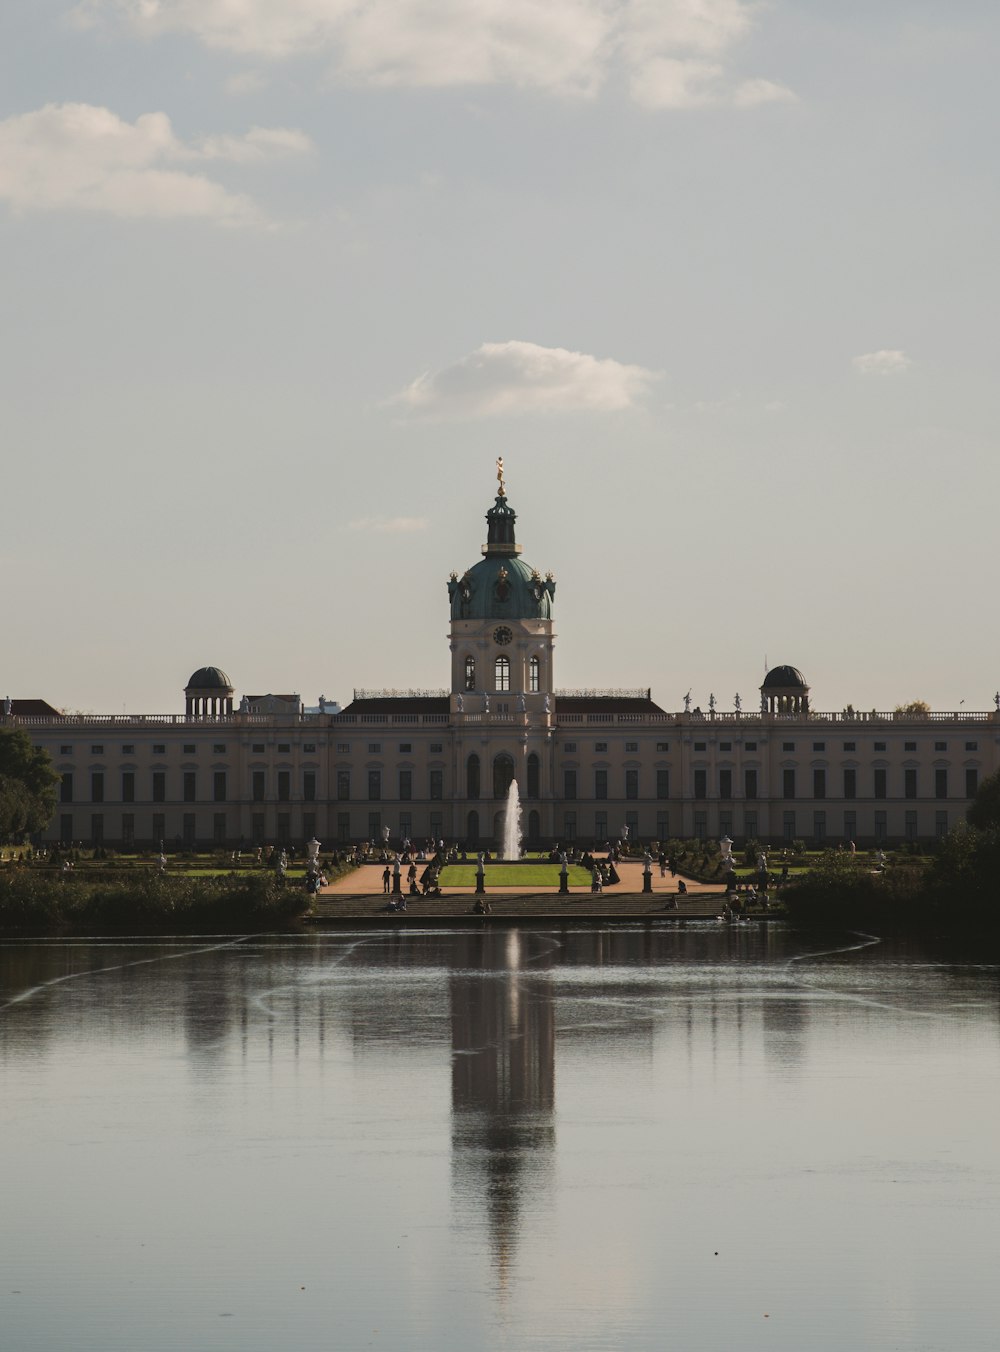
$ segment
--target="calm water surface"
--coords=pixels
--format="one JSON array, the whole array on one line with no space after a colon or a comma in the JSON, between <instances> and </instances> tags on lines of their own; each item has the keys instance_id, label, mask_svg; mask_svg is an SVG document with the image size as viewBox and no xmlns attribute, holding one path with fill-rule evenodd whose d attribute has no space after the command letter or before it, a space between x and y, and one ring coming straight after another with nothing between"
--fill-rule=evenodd
<instances>
[{"instance_id":1,"label":"calm water surface","mask_svg":"<svg viewBox=\"0 0 1000 1352\"><path fill-rule=\"evenodd\" d=\"M426 932L404 931L212 940L17 942L0 949L0 1349L31 1350L323 1349L797 1349L995 1349L1000 1331L1000 993L997 964L848 936L704 925L679 930Z\"/></svg>"}]
</instances>

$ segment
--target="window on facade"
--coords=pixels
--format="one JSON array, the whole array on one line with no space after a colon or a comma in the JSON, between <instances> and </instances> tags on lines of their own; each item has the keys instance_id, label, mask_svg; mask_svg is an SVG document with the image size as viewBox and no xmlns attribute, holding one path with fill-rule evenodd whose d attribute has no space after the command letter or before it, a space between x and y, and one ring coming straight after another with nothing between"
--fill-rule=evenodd
<instances>
[{"instance_id":1,"label":"window on facade","mask_svg":"<svg viewBox=\"0 0 1000 1352\"><path fill-rule=\"evenodd\" d=\"M225 844L226 840L226 815L223 813L213 814L213 837L215 846L221 846Z\"/></svg>"},{"instance_id":2,"label":"window on facade","mask_svg":"<svg viewBox=\"0 0 1000 1352\"><path fill-rule=\"evenodd\" d=\"M73 775L70 771L61 775L60 790L60 802L65 803L71 803L73 800Z\"/></svg>"},{"instance_id":3,"label":"window on facade","mask_svg":"<svg viewBox=\"0 0 1000 1352\"><path fill-rule=\"evenodd\" d=\"M103 814L91 814L91 837L92 843L96 846L102 845L104 840L104 818Z\"/></svg>"},{"instance_id":4,"label":"window on facade","mask_svg":"<svg viewBox=\"0 0 1000 1352\"><path fill-rule=\"evenodd\" d=\"M337 754L350 754L350 743L336 743L336 750Z\"/></svg>"},{"instance_id":5,"label":"window on facade","mask_svg":"<svg viewBox=\"0 0 1000 1352\"><path fill-rule=\"evenodd\" d=\"M608 832L606 811L595 812L595 837L599 843L606 841Z\"/></svg>"},{"instance_id":6,"label":"window on facade","mask_svg":"<svg viewBox=\"0 0 1000 1352\"><path fill-rule=\"evenodd\" d=\"M279 770L277 773L277 796L279 801L284 802L290 801L291 773L289 770Z\"/></svg>"},{"instance_id":7,"label":"window on facade","mask_svg":"<svg viewBox=\"0 0 1000 1352\"><path fill-rule=\"evenodd\" d=\"M538 798L540 794L540 762L537 753L532 753L527 757L526 772L526 791L529 798Z\"/></svg>"},{"instance_id":8,"label":"window on facade","mask_svg":"<svg viewBox=\"0 0 1000 1352\"><path fill-rule=\"evenodd\" d=\"M479 799L481 791L481 774L480 759L477 753L471 753L467 760L466 772L467 782L467 798L474 800Z\"/></svg>"},{"instance_id":9,"label":"window on facade","mask_svg":"<svg viewBox=\"0 0 1000 1352\"><path fill-rule=\"evenodd\" d=\"M186 771L183 775L182 794L184 802L192 802L196 801L196 774L192 771Z\"/></svg>"},{"instance_id":10,"label":"window on facade","mask_svg":"<svg viewBox=\"0 0 1000 1352\"><path fill-rule=\"evenodd\" d=\"M91 802L104 802L104 774L101 772L94 772L91 776Z\"/></svg>"},{"instance_id":11,"label":"window on facade","mask_svg":"<svg viewBox=\"0 0 1000 1352\"><path fill-rule=\"evenodd\" d=\"M164 755L166 752L166 748L165 744L153 744L152 749L152 753L155 755Z\"/></svg>"},{"instance_id":12,"label":"window on facade","mask_svg":"<svg viewBox=\"0 0 1000 1352\"><path fill-rule=\"evenodd\" d=\"M575 800L577 796L577 771L574 769L566 769L564 772L564 799L571 800Z\"/></svg>"},{"instance_id":13,"label":"window on facade","mask_svg":"<svg viewBox=\"0 0 1000 1352\"><path fill-rule=\"evenodd\" d=\"M465 658L464 663L464 686L467 691L475 691L476 681L476 665L474 657L470 655Z\"/></svg>"},{"instance_id":14,"label":"window on facade","mask_svg":"<svg viewBox=\"0 0 1000 1352\"><path fill-rule=\"evenodd\" d=\"M915 799L917 796L917 770L914 768L904 768L904 798Z\"/></svg>"},{"instance_id":15,"label":"window on facade","mask_svg":"<svg viewBox=\"0 0 1000 1352\"><path fill-rule=\"evenodd\" d=\"M944 799L948 798L948 772L946 768L935 769L935 798Z\"/></svg>"},{"instance_id":16,"label":"window on facade","mask_svg":"<svg viewBox=\"0 0 1000 1352\"><path fill-rule=\"evenodd\" d=\"M917 749L917 745L915 741L906 741L904 744L904 752L915 752Z\"/></svg>"},{"instance_id":17,"label":"window on facade","mask_svg":"<svg viewBox=\"0 0 1000 1352\"><path fill-rule=\"evenodd\" d=\"M408 812L401 812L399 818L399 824L400 836L402 840L410 840L412 833L412 815Z\"/></svg>"},{"instance_id":18,"label":"window on facade","mask_svg":"<svg viewBox=\"0 0 1000 1352\"><path fill-rule=\"evenodd\" d=\"M846 799L853 799L857 797L856 786L857 771L853 768L848 768L843 770L843 797Z\"/></svg>"},{"instance_id":19,"label":"window on facade","mask_svg":"<svg viewBox=\"0 0 1000 1352\"><path fill-rule=\"evenodd\" d=\"M291 750L291 746L290 743L277 743L277 751L282 754L290 754Z\"/></svg>"},{"instance_id":20,"label":"window on facade","mask_svg":"<svg viewBox=\"0 0 1000 1352\"><path fill-rule=\"evenodd\" d=\"M152 801L157 802L165 802L166 777L165 772L159 771L152 772Z\"/></svg>"},{"instance_id":21,"label":"window on facade","mask_svg":"<svg viewBox=\"0 0 1000 1352\"><path fill-rule=\"evenodd\" d=\"M702 840L706 839L707 835L707 813L702 811L696 811L694 814L694 834L697 839Z\"/></svg>"},{"instance_id":22,"label":"window on facade","mask_svg":"<svg viewBox=\"0 0 1000 1352\"><path fill-rule=\"evenodd\" d=\"M826 770L822 768L815 768L813 771L813 795L814 799L824 799L826 796Z\"/></svg>"},{"instance_id":23,"label":"window on facade","mask_svg":"<svg viewBox=\"0 0 1000 1352\"><path fill-rule=\"evenodd\" d=\"M104 747L101 743L101 745L91 745L91 755L97 755L99 756L104 754Z\"/></svg>"},{"instance_id":24,"label":"window on facade","mask_svg":"<svg viewBox=\"0 0 1000 1352\"><path fill-rule=\"evenodd\" d=\"M412 743L399 744L399 754L411 754L412 750Z\"/></svg>"},{"instance_id":25,"label":"window on facade","mask_svg":"<svg viewBox=\"0 0 1000 1352\"><path fill-rule=\"evenodd\" d=\"M371 801L377 801L381 799L381 770L370 770L368 773L368 799Z\"/></svg>"},{"instance_id":26,"label":"window on facade","mask_svg":"<svg viewBox=\"0 0 1000 1352\"><path fill-rule=\"evenodd\" d=\"M638 753L638 742L625 742L625 749L626 753Z\"/></svg>"},{"instance_id":27,"label":"window on facade","mask_svg":"<svg viewBox=\"0 0 1000 1352\"><path fill-rule=\"evenodd\" d=\"M756 837L758 832L758 819L756 811L749 811L745 813L744 824L745 833L748 838L752 839Z\"/></svg>"},{"instance_id":28,"label":"window on facade","mask_svg":"<svg viewBox=\"0 0 1000 1352\"><path fill-rule=\"evenodd\" d=\"M60 745L60 754L64 756L71 755L73 750L72 745Z\"/></svg>"},{"instance_id":29,"label":"window on facade","mask_svg":"<svg viewBox=\"0 0 1000 1352\"><path fill-rule=\"evenodd\" d=\"M855 811L844 812L844 836L848 841L852 840L856 837L857 827L857 819Z\"/></svg>"},{"instance_id":30,"label":"window on facade","mask_svg":"<svg viewBox=\"0 0 1000 1352\"><path fill-rule=\"evenodd\" d=\"M595 799L606 799L608 795L608 773L606 769L599 769L595 771Z\"/></svg>"},{"instance_id":31,"label":"window on facade","mask_svg":"<svg viewBox=\"0 0 1000 1352\"><path fill-rule=\"evenodd\" d=\"M261 770L252 771L251 782L252 800L258 802L264 801L265 797L265 771Z\"/></svg>"},{"instance_id":32,"label":"window on facade","mask_svg":"<svg viewBox=\"0 0 1000 1352\"><path fill-rule=\"evenodd\" d=\"M820 844L824 842L826 838L826 816L825 812L818 811L813 814L813 836L816 843Z\"/></svg>"},{"instance_id":33,"label":"window on facade","mask_svg":"<svg viewBox=\"0 0 1000 1352\"><path fill-rule=\"evenodd\" d=\"M917 819L917 811L912 810L905 812L904 823L904 829L905 839L909 841L913 841L917 839L918 820Z\"/></svg>"},{"instance_id":34,"label":"window on facade","mask_svg":"<svg viewBox=\"0 0 1000 1352\"><path fill-rule=\"evenodd\" d=\"M381 754L381 743L368 743L368 754Z\"/></svg>"},{"instance_id":35,"label":"window on facade","mask_svg":"<svg viewBox=\"0 0 1000 1352\"><path fill-rule=\"evenodd\" d=\"M346 812L337 813L337 830L338 842L344 844L349 843L350 839L350 814Z\"/></svg>"},{"instance_id":36,"label":"window on facade","mask_svg":"<svg viewBox=\"0 0 1000 1352\"><path fill-rule=\"evenodd\" d=\"M226 754L226 744L218 743L213 744L213 754Z\"/></svg>"},{"instance_id":37,"label":"window on facade","mask_svg":"<svg viewBox=\"0 0 1000 1352\"><path fill-rule=\"evenodd\" d=\"M719 795L721 799L727 800L731 799L733 795L732 786L732 769L722 769L719 773Z\"/></svg>"},{"instance_id":38,"label":"window on facade","mask_svg":"<svg viewBox=\"0 0 1000 1352\"><path fill-rule=\"evenodd\" d=\"M152 829L153 841L159 846L161 846L165 836L165 814L158 813L152 815Z\"/></svg>"},{"instance_id":39,"label":"window on facade","mask_svg":"<svg viewBox=\"0 0 1000 1352\"><path fill-rule=\"evenodd\" d=\"M875 741L874 744L874 752L885 752L886 748L886 743L883 741Z\"/></svg>"},{"instance_id":40,"label":"window on facade","mask_svg":"<svg viewBox=\"0 0 1000 1352\"><path fill-rule=\"evenodd\" d=\"M122 793L122 801L130 803L135 802L135 774L131 771L122 772L122 781L121 785Z\"/></svg>"},{"instance_id":41,"label":"window on facade","mask_svg":"<svg viewBox=\"0 0 1000 1352\"><path fill-rule=\"evenodd\" d=\"M812 749L814 753L819 752L825 752L825 742L814 742L812 745Z\"/></svg>"},{"instance_id":42,"label":"window on facade","mask_svg":"<svg viewBox=\"0 0 1000 1352\"><path fill-rule=\"evenodd\" d=\"M667 752L669 749L669 743L665 742L656 742L656 748L657 752Z\"/></svg>"},{"instance_id":43,"label":"window on facade","mask_svg":"<svg viewBox=\"0 0 1000 1352\"><path fill-rule=\"evenodd\" d=\"M755 752L757 749L757 741L747 741L745 744L745 750Z\"/></svg>"},{"instance_id":44,"label":"window on facade","mask_svg":"<svg viewBox=\"0 0 1000 1352\"><path fill-rule=\"evenodd\" d=\"M314 754L316 750L316 743L304 743L302 749L304 753Z\"/></svg>"},{"instance_id":45,"label":"window on facade","mask_svg":"<svg viewBox=\"0 0 1000 1352\"><path fill-rule=\"evenodd\" d=\"M277 815L277 833L279 842L284 843L290 841L291 829L291 823L290 814L286 812L279 812Z\"/></svg>"},{"instance_id":46,"label":"window on facade","mask_svg":"<svg viewBox=\"0 0 1000 1352\"><path fill-rule=\"evenodd\" d=\"M134 744L123 744L121 747L121 755L131 756L134 755Z\"/></svg>"},{"instance_id":47,"label":"window on facade","mask_svg":"<svg viewBox=\"0 0 1000 1352\"><path fill-rule=\"evenodd\" d=\"M537 656L532 656L529 662L529 688L530 692L537 693L540 688L540 663Z\"/></svg>"},{"instance_id":48,"label":"window on facade","mask_svg":"<svg viewBox=\"0 0 1000 1352\"><path fill-rule=\"evenodd\" d=\"M782 748L783 752L794 752L795 748L795 742L782 742Z\"/></svg>"},{"instance_id":49,"label":"window on facade","mask_svg":"<svg viewBox=\"0 0 1000 1352\"><path fill-rule=\"evenodd\" d=\"M399 771L399 798L404 801L412 799L412 771L409 769L403 769Z\"/></svg>"},{"instance_id":50,"label":"window on facade","mask_svg":"<svg viewBox=\"0 0 1000 1352\"><path fill-rule=\"evenodd\" d=\"M968 741L964 745L965 752L978 751L978 741Z\"/></svg>"},{"instance_id":51,"label":"window on facade","mask_svg":"<svg viewBox=\"0 0 1000 1352\"><path fill-rule=\"evenodd\" d=\"M213 775L213 801L220 802L226 801L227 789L226 781L227 779L226 772L215 772Z\"/></svg>"},{"instance_id":52,"label":"window on facade","mask_svg":"<svg viewBox=\"0 0 1000 1352\"><path fill-rule=\"evenodd\" d=\"M693 796L697 799L705 799L707 796L707 771L704 769L695 769L693 777Z\"/></svg>"},{"instance_id":53,"label":"window on facade","mask_svg":"<svg viewBox=\"0 0 1000 1352\"><path fill-rule=\"evenodd\" d=\"M429 750L431 754L440 754L443 750L443 743L432 743L430 745Z\"/></svg>"},{"instance_id":54,"label":"window on facade","mask_svg":"<svg viewBox=\"0 0 1000 1352\"><path fill-rule=\"evenodd\" d=\"M183 744L183 755L192 755L196 754L196 744Z\"/></svg>"},{"instance_id":55,"label":"window on facade","mask_svg":"<svg viewBox=\"0 0 1000 1352\"><path fill-rule=\"evenodd\" d=\"M251 747L252 754L256 754L261 755L265 753L265 744L261 743L254 743Z\"/></svg>"},{"instance_id":56,"label":"window on facade","mask_svg":"<svg viewBox=\"0 0 1000 1352\"><path fill-rule=\"evenodd\" d=\"M967 768L965 772L965 796L972 799L976 794L978 790L978 768Z\"/></svg>"},{"instance_id":57,"label":"window on facade","mask_svg":"<svg viewBox=\"0 0 1000 1352\"><path fill-rule=\"evenodd\" d=\"M937 811L935 814L935 835L940 838L948 834L948 816L947 811Z\"/></svg>"},{"instance_id":58,"label":"window on facade","mask_svg":"<svg viewBox=\"0 0 1000 1352\"><path fill-rule=\"evenodd\" d=\"M751 800L758 798L758 773L756 769L746 769L744 773L744 797Z\"/></svg>"},{"instance_id":59,"label":"window on facade","mask_svg":"<svg viewBox=\"0 0 1000 1352\"><path fill-rule=\"evenodd\" d=\"M656 769L656 795L658 799L668 799L670 795L669 788L670 773L668 768Z\"/></svg>"},{"instance_id":60,"label":"window on facade","mask_svg":"<svg viewBox=\"0 0 1000 1352\"><path fill-rule=\"evenodd\" d=\"M701 742L695 742L693 748L695 752L705 752L707 749L707 743L703 741Z\"/></svg>"},{"instance_id":61,"label":"window on facade","mask_svg":"<svg viewBox=\"0 0 1000 1352\"><path fill-rule=\"evenodd\" d=\"M510 690L510 660L506 655L502 654L496 657L494 664L494 684L497 691L506 692Z\"/></svg>"},{"instance_id":62,"label":"window on facade","mask_svg":"<svg viewBox=\"0 0 1000 1352\"><path fill-rule=\"evenodd\" d=\"M577 744L574 742L568 742L564 744L564 752L571 754L575 754L577 750Z\"/></svg>"},{"instance_id":63,"label":"window on facade","mask_svg":"<svg viewBox=\"0 0 1000 1352\"><path fill-rule=\"evenodd\" d=\"M316 800L316 771L303 771L303 801L312 802ZM310 831L304 832L311 836L315 833Z\"/></svg>"},{"instance_id":64,"label":"window on facade","mask_svg":"<svg viewBox=\"0 0 1000 1352\"><path fill-rule=\"evenodd\" d=\"M854 752L856 749L856 743L852 741L848 742L846 740L843 744L843 751L848 752Z\"/></svg>"},{"instance_id":65,"label":"window on facade","mask_svg":"<svg viewBox=\"0 0 1000 1352\"><path fill-rule=\"evenodd\" d=\"M790 841L794 839L796 835L796 819L794 811L787 811L783 813L783 837L786 841Z\"/></svg>"},{"instance_id":66,"label":"window on facade","mask_svg":"<svg viewBox=\"0 0 1000 1352\"><path fill-rule=\"evenodd\" d=\"M795 788L795 782L796 778L794 769L784 769L782 773L782 796L786 799L794 799L796 795Z\"/></svg>"},{"instance_id":67,"label":"window on facade","mask_svg":"<svg viewBox=\"0 0 1000 1352\"><path fill-rule=\"evenodd\" d=\"M606 753L608 748L607 742L597 742L595 745L595 753Z\"/></svg>"},{"instance_id":68,"label":"window on facade","mask_svg":"<svg viewBox=\"0 0 1000 1352\"><path fill-rule=\"evenodd\" d=\"M625 799L634 800L639 798L639 770L634 768L630 768L625 770Z\"/></svg>"},{"instance_id":69,"label":"window on facade","mask_svg":"<svg viewBox=\"0 0 1000 1352\"><path fill-rule=\"evenodd\" d=\"M878 768L874 769L873 786L874 798L886 798L887 794L887 771L883 768Z\"/></svg>"},{"instance_id":70,"label":"window on facade","mask_svg":"<svg viewBox=\"0 0 1000 1352\"><path fill-rule=\"evenodd\" d=\"M719 750L725 752L730 752L732 749L732 743L729 741L719 742Z\"/></svg>"},{"instance_id":71,"label":"window on facade","mask_svg":"<svg viewBox=\"0 0 1000 1352\"><path fill-rule=\"evenodd\" d=\"M657 838L661 845L669 838L669 815L665 812L659 812L656 818L656 826Z\"/></svg>"},{"instance_id":72,"label":"window on facade","mask_svg":"<svg viewBox=\"0 0 1000 1352\"><path fill-rule=\"evenodd\" d=\"M936 741L934 744L934 750L937 752L943 752L947 750L947 742L943 741Z\"/></svg>"},{"instance_id":73,"label":"window on facade","mask_svg":"<svg viewBox=\"0 0 1000 1352\"><path fill-rule=\"evenodd\" d=\"M429 796L431 800L439 800L443 799L443 770L439 769L431 769L429 775Z\"/></svg>"},{"instance_id":74,"label":"window on facade","mask_svg":"<svg viewBox=\"0 0 1000 1352\"><path fill-rule=\"evenodd\" d=\"M638 837L638 813L633 810L625 812L625 825L628 830L628 839L635 841Z\"/></svg>"},{"instance_id":75,"label":"window on facade","mask_svg":"<svg viewBox=\"0 0 1000 1352\"><path fill-rule=\"evenodd\" d=\"M571 842L575 841L576 835L576 811L569 811L564 813L563 820L563 837L566 842Z\"/></svg>"}]
</instances>

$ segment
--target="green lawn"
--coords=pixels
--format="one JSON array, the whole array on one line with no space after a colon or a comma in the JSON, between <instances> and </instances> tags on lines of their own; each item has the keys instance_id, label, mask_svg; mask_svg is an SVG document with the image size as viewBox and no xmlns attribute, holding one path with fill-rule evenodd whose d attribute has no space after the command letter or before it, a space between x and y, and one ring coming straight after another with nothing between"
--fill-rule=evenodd
<instances>
[{"instance_id":1,"label":"green lawn","mask_svg":"<svg viewBox=\"0 0 1000 1352\"><path fill-rule=\"evenodd\" d=\"M558 864L519 864L487 863L485 867L485 884L487 888L493 886L533 888L538 887L558 888L560 879ZM447 865L442 871L441 880L442 887L476 886L476 864L471 864ZM577 887L591 884L591 876L589 872L577 866L570 865L568 871L568 885Z\"/></svg>"}]
</instances>

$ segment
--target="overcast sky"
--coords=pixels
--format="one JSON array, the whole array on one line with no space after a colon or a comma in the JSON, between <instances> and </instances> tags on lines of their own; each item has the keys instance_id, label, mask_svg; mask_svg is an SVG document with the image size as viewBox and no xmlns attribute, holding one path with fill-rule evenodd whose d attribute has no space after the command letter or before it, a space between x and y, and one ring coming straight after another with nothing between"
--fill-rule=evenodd
<instances>
[{"instance_id":1,"label":"overcast sky","mask_svg":"<svg viewBox=\"0 0 1000 1352\"><path fill-rule=\"evenodd\" d=\"M526 560L555 574L558 686L650 686L662 705L755 703L765 661L799 665L821 710L928 699L936 709L989 708L1000 678L995 607L997 486L997 5L935 0L180 0L5 0L0 9L0 338L4 609L0 693L93 712L176 712L193 669L221 665L240 694L292 690L347 702L354 687L441 687L449 681L447 574L478 559L501 453Z\"/></svg>"}]
</instances>

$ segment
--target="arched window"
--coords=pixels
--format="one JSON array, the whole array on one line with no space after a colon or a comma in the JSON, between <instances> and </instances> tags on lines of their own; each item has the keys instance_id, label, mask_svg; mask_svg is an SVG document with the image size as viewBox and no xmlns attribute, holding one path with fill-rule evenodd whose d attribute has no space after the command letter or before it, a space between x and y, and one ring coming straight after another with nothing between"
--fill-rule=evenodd
<instances>
[{"instance_id":1,"label":"arched window","mask_svg":"<svg viewBox=\"0 0 1000 1352\"><path fill-rule=\"evenodd\" d=\"M537 845L541 836L540 827L540 818L539 814L536 810L532 810L528 815L528 840L532 845Z\"/></svg>"},{"instance_id":2,"label":"arched window","mask_svg":"<svg viewBox=\"0 0 1000 1352\"><path fill-rule=\"evenodd\" d=\"M527 757L526 796L530 798L539 798L540 761L537 754L532 753Z\"/></svg>"},{"instance_id":3,"label":"arched window","mask_svg":"<svg viewBox=\"0 0 1000 1352\"><path fill-rule=\"evenodd\" d=\"M495 660L495 690L505 692L510 690L510 659L505 655L500 655Z\"/></svg>"},{"instance_id":4,"label":"arched window","mask_svg":"<svg viewBox=\"0 0 1000 1352\"><path fill-rule=\"evenodd\" d=\"M467 758L467 798L477 800L480 796L480 760L478 755L474 753Z\"/></svg>"},{"instance_id":5,"label":"arched window","mask_svg":"<svg viewBox=\"0 0 1000 1352\"><path fill-rule=\"evenodd\" d=\"M532 656L529 665L529 688L530 692L537 693L540 687L540 664L538 656Z\"/></svg>"},{"instance_id":6,"label":"arched window","mask_svg":"<svg viewBox=\"0 0 1000 1352\"><path fill-rule=\"evenodd\" d=\"M465 689L471 691L475 690L475 659L472 655L465 657L464 670L464 679Z\"/></svg>"},{"instance_id":7,"label":"arched window","mask_svg":"<svg viewBox=\"0 0 1000 1352\"><path fill-rule=\"evenodd\" d=\"M478 844L479 838L479 815L477 811L473 810L468 813L467 820L467 840L469 845L474 846Z\"/></svg>"},{"instance_id":8,"label":"arched window","mask_svg":"<svg viewBox=\"0 0 1000 1352\"><path fill-rule=\"evenodd\" d=\"M504 751L496 756L493 763L493 799L506 799L509 791L510 785L514 778L514 763L512 757Z\"/></svg>"}]
</instances>

